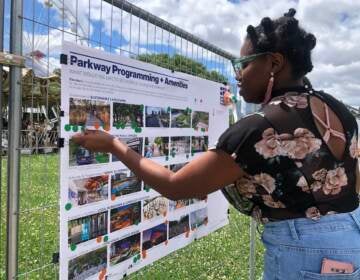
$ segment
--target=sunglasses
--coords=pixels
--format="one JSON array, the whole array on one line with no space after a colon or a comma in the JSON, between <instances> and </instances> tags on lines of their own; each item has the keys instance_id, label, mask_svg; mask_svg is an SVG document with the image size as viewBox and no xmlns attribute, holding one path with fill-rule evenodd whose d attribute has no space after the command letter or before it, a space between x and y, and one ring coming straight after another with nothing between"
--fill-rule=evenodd
<instances>
[{"instance_id":1,"label":"sunglasses","mask_svg":"<svg viewBox=\"0 0 360 280\"><path fill-rule=\"evenodd\" d=\"M269 54L271 54L271 52L264 52L255 54L245 56L231 60L232 65L236 74L238 73L246 67L247 65L258 57Z\"/></svg>"}]
</instances>

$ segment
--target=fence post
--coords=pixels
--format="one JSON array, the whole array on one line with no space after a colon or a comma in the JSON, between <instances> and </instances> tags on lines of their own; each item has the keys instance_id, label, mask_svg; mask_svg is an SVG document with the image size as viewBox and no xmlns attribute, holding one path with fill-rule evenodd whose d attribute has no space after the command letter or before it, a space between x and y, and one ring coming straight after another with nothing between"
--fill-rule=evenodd
<instances>
[{"instance_id":1,"label":"fence post","mask_svg":"<svg viewBox=\"0 0 360 280\"><path fill-rule=\"evenodd\" d=\"M256 261L255 257L256 249L256 221L252 218L251 217L250 230L250 248L249 267L249 279L251 280L255 280L255 267Z\"/></svg>"},{"instance_id":2,"label":"fence post","mask_svg":"<svg viewBox=\"0 0 360 280\"><path fill-rule=\"evenodd\" d=\"M20 145L21 111L21 68L16 66L10 66L10 83L9 106L9 122L8 161L8 173L7 186L8 190L7 203L7 261L6 263L7 275L7 280L13 280L17 277L18 269L18 236L19 214L19 198L20 164ZM22 24L23 0L17 0L15 1L11 1L10 40L10 53L18 55L22 55Z\"/></svg>"}]
</instances>

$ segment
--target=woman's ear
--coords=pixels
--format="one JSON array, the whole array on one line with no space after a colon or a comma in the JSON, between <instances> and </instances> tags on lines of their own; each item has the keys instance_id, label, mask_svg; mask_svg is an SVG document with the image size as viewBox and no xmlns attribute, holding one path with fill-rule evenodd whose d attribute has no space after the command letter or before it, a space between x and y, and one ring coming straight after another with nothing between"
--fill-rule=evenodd
<instances>
[{"instance_id":1,"label":"woman's ear","mask_svg":"<svg viewBox=\"0 0 360 280\"><path fill-rule=\"evenodd\" d=\"M273 53L271 54L272 72L275 74L279 72L283 69L285 64L285 60L284 56L280 53Z\"/></svg>"}]
</instances>

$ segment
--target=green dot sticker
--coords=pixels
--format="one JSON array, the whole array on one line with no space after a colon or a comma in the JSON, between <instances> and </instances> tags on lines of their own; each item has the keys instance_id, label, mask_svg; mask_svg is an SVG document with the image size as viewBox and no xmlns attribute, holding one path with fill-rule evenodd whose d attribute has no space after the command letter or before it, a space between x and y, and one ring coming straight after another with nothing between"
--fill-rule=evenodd
<instances>
[{"instance_id":1,"label":"green dot sticker","mask_svg":"<svg viewBox=\"0 0 360 280\"><path fill-rule=\"evenodd\" d=\"M65 131L70 131L71 129L71 125L67 124L64 126Z\"/></svg>"},{"instance_id":2,"label":"green dot sticker","mask_svg":"<svg viewBox=\"0 0 360 280\"><path fill-rule=\"evenodd\" d=\"M174 153L172 153L172 157L175 157L176 154Z\"/></svg>"},{"instance_id":3,"label":"green dot sticker","mask_svg":"<svg viewBox=\"0 0 360 280\"><path fill-rule=\"evenodd\" d=\"M133 259L133 263L136 263L138 260L136 255Z\"/></svg>"},{"instance_id":4,"label":"green dot sticker","mask_svg":"<svg viewBox=\"0 0 360 280\"><path fill-rule=\"evenodd\" d=\"M79 126L76 125L72 126L72 128L73 132L77 132L78 131L78 127Z\"/></svg>"},{"instance_id":5,"label":"green dot sticker","mask_svg":"<svg viewBox=\"0 0 360 280\"><path fill-rule=\"evenodd\" d=\"M75 251L77 247L76 244L71 244L70 247L71 251Z\"/></svg>"},{"instance_id":6,"label":"green dot sticker","mask_svg":"<svg viewBox=\"0 0 360 280\"><path fill-rule=\"evenodd\" d=\"M139 220L136 220L134 224L137 225L139 224Z\"/></svg>"},{"instance_id":7,"label":"green dot sticker","mask_svg":"<svg viewBox=\"0 0 360 280\"><path fill-rule=\"evenodd\" d=\"M137 260L140 260L140 254L139 254L136 256Z\"/></svg>"},{"instance_id":8,"label":"green dot sticker","mask_svg":"<svg viewBox=\"0 0 360 280\"><path fill-rule=\"evenodd\" d=\"M80 130L83 131L85 131L85 126L80 126Z\"/></svg>"},{"instance_id":9,"label":"green dot sticker","mask_svg":"<svg viewBox=\"0 0 360 280\"><path fill-rule=\"evenodd\" d=\"M149 192L150 190L150 188L148 187L146 187L144 188L146 192Z\"/></svg>"},{"instance_id":10,"label":"green dot sticker","mask_svg":"<svg viewBox=\"0 0 360 280\"><path fill-rule=\"evenodd\" d=\"M121 130L122 129L125 129L125 124L124 123L120 125Z\"/></svg>"},{"instance_id":11,"label":"green dot sticker","mask_svg":"<svg viewBox=\"0 0 360 280\"><path fill-rule=\"evenodd\" d=\"M170 112L171 110L171 108L169 106L167 109L167 112Z\"/></svg>"},{"instance_id":12,"label":"green dot sticker","mask_svg":"<svg viewBox=\"0 0 360 280\"><path fill-rule=\"evenodd\" d=\"M192 111L193 110L189 108L188 112L191 113Z\"/></svg>"},{"instance_id":13,"label":"green dot sticker","mask_svg":"<svg viewBox=\"0 0 360 280\"><path fill-rule=\"evenodd\" d=\"M143 110L144 109L144 105L141 104L140 106L140 110Z\"/></svg>"},{"instance_id":14,"label":"green dot sticker","mask_svg":"<svg viewBox=\"0 0 360 280\"><path fill-rule=\"evenodd\" d=\"M120 129L121 126L120 123L116 123L115 125L116 129Z\"/></svg>"},{"instance_id":15,"label":"green dot sticker","mask_svg":"<svg viewBox=\"0 0 360 280\"><path fill-rule=\"evenodd\" d=\"M166 156L165 160L168 161L169 160L169 156Z\"/></svg>"},{"instance_id":16,"label":"green dot sticker","mask_svg":"<svg viewBox=\"0 0 360 280\"><path fill-rule=\"evenodd\" d=\"M201 131L204 132L205 132L205 128L201 128Z\"/></svg>"},{"instance_id":17,"label":"green dot sticker","mask_svg":"<svg viewBox=\"0 0 360 280\"><path fill-rule=\"evenodd\" d=\"M191 156L194 156L194 152L193 153L192 151Z\"/></svg>"},{"instance_id":18,"label":"green dot sticker","mask_svg":"<svg viewBox=\"0 0 360 280\"><path fill-rule=\"evenodd\" d=\"M104 242L106 242L110 239L109 238L106 234L106 236L104 236Z\"/></svg>"},{"instance_id":19,"label":"green dot sticker","mask_svg":"<svg viewBox=\"0 0 360 280\"><path fill-rule=\"evenodd\" d=\"M142 129L141 127L136 127L135 130L136 133L141 133Z\"/></svg>"},{"instance_id":20,"label":"green dot sticker","mask_svg":"<svg viewBox=\"0 0 360 280\"><path fill-rule=\"evenodd\" d=\"M67 203L65 206L65 210L69 211L72 207L72 204L71 203Z\"/></svg>"}]
</instances>

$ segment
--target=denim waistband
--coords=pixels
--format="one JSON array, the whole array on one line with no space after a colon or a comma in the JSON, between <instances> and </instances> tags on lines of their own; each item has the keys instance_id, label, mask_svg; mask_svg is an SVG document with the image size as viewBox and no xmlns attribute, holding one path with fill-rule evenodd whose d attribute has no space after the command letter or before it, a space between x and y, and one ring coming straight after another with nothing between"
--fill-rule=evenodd
<instances>
[{"instance_id":1,"label":"denim waistband","mask_svg":"<svg viewBox=\"0 0 360 280\"><path fill-rule=\"evenodd\" d=\"M314 220L307 218L301 218L285 220L284 221L272 222L265 224L264 231L271 234L283 235L284 234L293 236L293 238L298 239L299 235L315 233L343 230L358 229L360 232L360 207L351 212L345 213L335 214L323 216L319 220Z\"/></svg>"}]
</instances>

